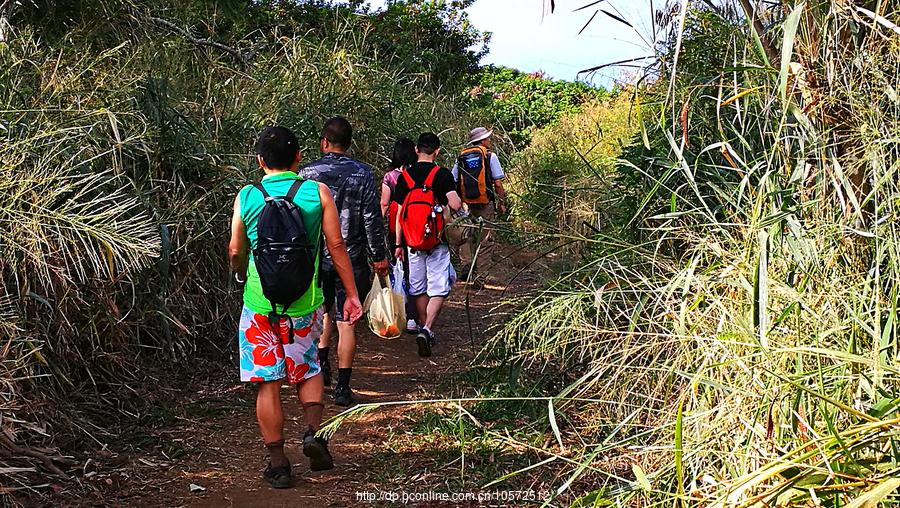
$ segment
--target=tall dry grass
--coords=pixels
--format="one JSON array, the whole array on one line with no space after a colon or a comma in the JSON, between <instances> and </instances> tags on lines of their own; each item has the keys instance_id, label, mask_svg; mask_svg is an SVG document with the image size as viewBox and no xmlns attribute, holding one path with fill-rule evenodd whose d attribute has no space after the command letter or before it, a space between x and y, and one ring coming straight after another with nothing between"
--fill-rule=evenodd
<instances>
[{"instance_id":1,"label":"tall dry grass","mask_svg":"<svg viewBox=\"0 0 900 508\"><path fill-rule=\"evenodd\" d=\"M556 398L556 413L567 415L560 432L567 447L543 451L549 464L563 473L556 495L577 497L581 506L875 506L896 504L898 453L897 303L900 262L895 226L900 189L897 185L900 103L897 98L900 33L896 5L878 1L864 7L824 1L786 2L763 13L777 24L760 39L740 10L689 2L674 3L656 66L637 106L645 124L619 170L643 181L644 195L630 224L637 239L624 246L601 235L585 239L597 255L538 295L487 348L541 369L562 369L578 378ZM780 61L772 61L763 48L775 44Z\"/></svg>"}]
</instances>

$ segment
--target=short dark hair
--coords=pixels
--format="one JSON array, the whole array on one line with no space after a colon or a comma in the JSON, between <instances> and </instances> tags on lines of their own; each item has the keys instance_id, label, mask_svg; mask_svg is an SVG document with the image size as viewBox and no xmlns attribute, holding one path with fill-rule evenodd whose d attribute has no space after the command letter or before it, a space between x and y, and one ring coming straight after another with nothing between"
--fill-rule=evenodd
<instances>
[{"instance_id":1,"label":"short dark hair","mask_svg":"<svg viewBox=\"0 0 900 508\"><path fill-rule=\"evenodd\" d=\"M276 126L264 127L259 135L255 147L256 154L261 156L266 166L272 169L290 169L296 160L297 153L299 152L299 143L295 134L290 130L282 126Z\"/></svg>"},{"instance_id":2,"label":"short dark hair","mask_svg":"<svg viewBox=\"0 0 900 508\"><path fill-rule=\"evenodd\" d=\"M419 152L429 155L433 154L436 150L440 148L441 144L439 137L435 134L430 132L423 132L418 138L416 146Z\"/></svg>"},{"instance_id":3,"label":"short dark hair","mask_svg":"<svg viewBox=\"0 0 900 508\"><path fill-rule=\"evenodd\" d=\"M346 150L350 148L352 143L352 135L353 131L352 126L348 120L340 116L336 116L327 120L323 128L322 137L332 143Z\"/></svg>"},{"instance_id":4,"label":"short dark hair","mask_svg":"<svg viewBox=\"0 0 900 508\"><path fill-rule=\"evenodd\" d=\"M404 137L396 140L394 144L392 157L390 165L391 169L414 165L417 161L417 156L415 151L416 145L411 139Z\"/></svg>"}]
</instances>

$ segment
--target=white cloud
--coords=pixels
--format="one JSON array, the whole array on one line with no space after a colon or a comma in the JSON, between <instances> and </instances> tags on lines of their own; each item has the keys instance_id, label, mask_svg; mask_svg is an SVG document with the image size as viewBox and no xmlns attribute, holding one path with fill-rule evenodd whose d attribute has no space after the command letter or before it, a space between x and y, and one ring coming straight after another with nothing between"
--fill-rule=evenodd
<instances>
[{"instance_id":1,"label":"white cloud","mask_svg":"<svg viewBox=\"0 0 900 508\"><path fill-rule=\"evenodd\" d=\"M479 30L493 32L490 53L483 62L513 67L528 72L542 70L557 79L575 80L578 71L605 63L649 54L649 49L638 34L649 36L648 23L650 16L650 4L645 0L611 0L579 12L572 10L587 4L591 0L557 0L555 13L545 15L545 0L479 0L467 10L473 23ZM582 34L578 33L599 7L623 17L637 27L636 31L600 12ZM596 83L606 84L619 72L611 67L603 71L595 79ZM384 6L384 0L371 0L371 4L376 7Z\"/></svg>"}]
</instances>

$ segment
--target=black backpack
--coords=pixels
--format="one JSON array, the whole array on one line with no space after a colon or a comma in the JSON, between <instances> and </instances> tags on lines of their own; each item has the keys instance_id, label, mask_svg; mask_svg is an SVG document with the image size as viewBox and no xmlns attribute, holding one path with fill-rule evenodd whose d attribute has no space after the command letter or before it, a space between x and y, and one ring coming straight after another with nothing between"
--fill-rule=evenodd
<instances>
[{"instance_id":1,"label":"black backpack","mask_svg":"<svg viewBox=\"0 0 900 508\"><path fill-rule=\"evenodd\" d=\"M294 203L294 199L304 181L297 179L284 197L271 197L260 183L254 185L263 195L265 203L257 222L257 245L253 252L254 259L264 295L272 304L272 311L268 316L273 332L281 333L280 320L287 318L289 333L287 343L294 343L293 321L286 313L287 309L307 292L314 278L317 247L311 246L299 207ZM277 305L282 305L282 313L278 312Z\"/></svg>"}]
</instances>

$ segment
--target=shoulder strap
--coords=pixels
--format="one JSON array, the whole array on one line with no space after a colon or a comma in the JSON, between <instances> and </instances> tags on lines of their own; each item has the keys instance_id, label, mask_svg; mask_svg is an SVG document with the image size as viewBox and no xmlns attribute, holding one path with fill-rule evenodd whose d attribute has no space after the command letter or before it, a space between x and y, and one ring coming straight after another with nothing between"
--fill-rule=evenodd
<instances>
[{"instance_id":1,"label":"shoulder strap","mask_svg":"<svg viewBox=\"0 0 900 508\"><path fill-rule=\"evenodd\" d=\"M253 186L260 191L266 201L270 200L270 196L265 189L261 182L253 184L255 185Z\"/></svg>"},{"instance_id":2,"label":"shoulder strap","mask_svg":"<svg viewBox=\"0 0 900 508\"><path fill-rule=\"evenodd\" d=\"M404 169L401 174L407 184L408 188L408 190L412 190L415 186L415 183L408 171L408 169Z\"/></svg>"},{"instance_id":3,"label":"shoulder strap","mask_svg":"<svg viewBox=\"0 0 900 508\"><path fill-rule=\"evenodd\" d=\"M435 165L430 172L427 177L424 183L425 187L430 189L433 187L433 183L439 170L441 166Z\"/></svg>"},{"instance_id":4,"label":"shoulder strap","mask_svg":"<svg viewBox=\"0 0 900 508\"><path fill-rule=\"evenodd\" d=\"M297 194L305 181L305 180L301 179L297 179L291 186L288 192L285 196L285 200L290 201L288 202L293 202Z\"/></svg>"},{"instance_id":5,"label":"shoulder strap","mask_svg":"<svg viewBox=\"0 0 900 508\"><path fill-rule=\"evenodd\" d=\"M465 155L469 153L476 152L480 152L483 156L487 156L487 150L484 146L480 145L472 146L467 147L461 151L460 156Z\"/></svg>"}]
</instances>

